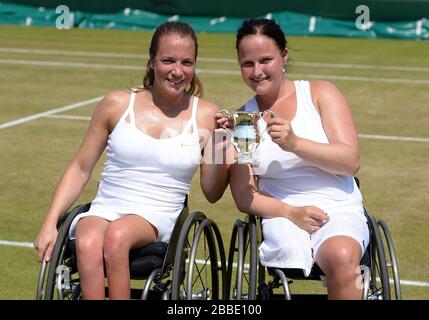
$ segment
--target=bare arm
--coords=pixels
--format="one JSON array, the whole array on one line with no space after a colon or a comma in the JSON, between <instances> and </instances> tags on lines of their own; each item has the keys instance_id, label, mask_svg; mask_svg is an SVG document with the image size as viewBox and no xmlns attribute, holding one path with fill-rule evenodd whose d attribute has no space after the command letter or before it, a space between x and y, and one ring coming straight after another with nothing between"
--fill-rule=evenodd
<instances>
[{"instance_id":1,"label":"bare arm","mask_svg":"<svg viewBox=\"0 0 429 320\"><path fill-rule=\"evenodd\" d=\"M218 106L204 101L204 111L200 118L203 124L200 128L205 128L204 132L199 133L204 136L203 160L200 166L200 185L205 196L210 203L214 203L220 199L224 193L228 184L229 179L228 175L229 161L226 156L226 149L229 144L223 142L223 129L216 129L217 126L215 118L215 113L219 110Z\"/></svg>"},{"instance_id":2,"label":"bare arm","mask_svg":"<svg viewBox=\"0 0 429 320\"><path fill-rule=\"evenodd\" d=\"M40 262L44 258L49 261L57 235L56 224L59 219L78 197L91 176L92 171L105 148L111 124L111 117L114 107L118 100L114 92L107 95L98 105L93 113L92 118L85 136L74 158L66 169L57 186L51 204L40 231L35 240L35 246L38 252L38 259Z\"/></svg>"},{"instance_id":3,"label":"bare arm","mask_svg":"<svg viewBox=\"0 0 429 320\"><path fill-rule=\"evenodd\" d=\"M269 122L270 134L274 142L278 143L280 147L284 150L292 152L302 158L311 162L320 168L331 173L352 176L359 170L359 146L356 128L351 111L346 100L339 90L332 83L321 81L313 81L311 86L313 99L320 113L323 127L329 140L328 144L315 142L304 138L298 137L294 134L289 121L279 118L275 118Z\"/></svg>"},{"instance_id":4,"label":"bare arm","mask_svg":"<svg viewBox=\"0 0 429 320\"><path fill-rule=\"evenodd\" d=\"M297 207L289 205L272 197L265 195L258 191L254 181L254 176L252 175L250 166L235 164L230 167L230 186L233 197L237 207L242 212L267 218L278 217L283 217L289 219L299 227L309 232L316 232L320 227L328 218L327 214L317 207L311 206Z\"/></svg>"}]
</instances>

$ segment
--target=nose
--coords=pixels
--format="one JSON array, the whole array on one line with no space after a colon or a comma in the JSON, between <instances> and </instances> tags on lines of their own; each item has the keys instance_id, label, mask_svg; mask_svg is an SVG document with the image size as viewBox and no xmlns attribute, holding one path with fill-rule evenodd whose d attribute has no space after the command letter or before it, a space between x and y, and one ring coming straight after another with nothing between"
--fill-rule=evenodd
<instances>
[{"instance_id":1,"label":"nose","mask_svg":"<svg viewBox=\"0 0 429 320\"><path fill-rule=\"evenodd\" d=\"M179 63L177 63L172 66L172 71L171 71L174 77L175 76L181 76L183 72L183 69L181 64Z\"/></svg>"},{"instance_id":2,"label":"nose","mask_svg":"<svg viewBox=\"0 0 429 320\"><path fill-rule=\"evenodd\" d=\"M262 75L263 74L262 69L262 68L261 64L257 63L255 63L253 69L253 76L258 77Z\"/></svg>"}]
</instances>

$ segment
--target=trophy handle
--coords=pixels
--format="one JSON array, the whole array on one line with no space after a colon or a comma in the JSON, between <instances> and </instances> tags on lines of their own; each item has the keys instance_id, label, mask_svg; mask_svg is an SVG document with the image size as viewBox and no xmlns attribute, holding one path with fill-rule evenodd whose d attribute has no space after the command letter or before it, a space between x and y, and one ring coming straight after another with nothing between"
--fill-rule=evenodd
<instances>
[{"instance_id":1,"label":"trophy handle","mask_svg":"<svg viewBox=\"0 0 429 320\"><path fill-rule=\"evenodd\" d=\"M275 117L276 117L276 113L270 110L266 110L264 111L259 113L261 118L264 118L266 114L270 114L271 115L271 119ZM267 126L263 131L259 134L262 139L262 136L268 128ZM254 149L255 152L256 150L259 146L262 141L261 139L257 144L255 148ZM265 122L265 119L264 120Z\"/></svg>"},{"instance_id":2,"label":"trophy handle","mask_svg":"<svg viewBox=\"0 0 429 320\"><path fill-rule=\"evenodd\" d=\"M235 126L235 120L232 113L225 109L224 109L217 111L229 119L228 120L233 122L233 126ZM234 132L231 129L223 125L219 125L224 129L228 131L228 132L232 134Z\"/></svg>"},{"instance_id":3,"label":"trophy handle","mask_svg":"<svg viewBox=\"0 0 429 320\"><path fill-rule=\"evenodd\" d=\"M276 117L276 113L270 110L265 110L265 111L260 113L262 118L264 118L266 114L270 114L271 115L271 119L275 117ZM264 129L260 134L262 137L262 135L268 128L268 127ZM265 122L265 119L264 120Z\"/></svg>"},{"instance_id":4,"label":"trophy handle","mask_svg":"<svg viewBox=\"0 0 429 320\"><path fill-rule=\"evenodd\" d=\"M263 112L262 113L261 117L264 118L266 114L270 114L271 115L271 119L275 117L276 117L276 113L271 110L266 110Z\"/></svg>"},{"instance_id":5,"label":"trophy handle","mask_svg":"<svg viewBox=\"0 0 429 320\"><path fill-rule=\"evenodd\" d=\"M233 135L234 134L233 130L223 125L220 125L220 127L221 127L227 131L230 135L230 141L234 147L237 151L238 152L240 151L238 145L234 142ZM233 122L233 126L235 127L235 119L233 114L227 110L225 109L224 109L217 111L226 117L228 118L228 120Z\"/></svg>"}]
</instances>

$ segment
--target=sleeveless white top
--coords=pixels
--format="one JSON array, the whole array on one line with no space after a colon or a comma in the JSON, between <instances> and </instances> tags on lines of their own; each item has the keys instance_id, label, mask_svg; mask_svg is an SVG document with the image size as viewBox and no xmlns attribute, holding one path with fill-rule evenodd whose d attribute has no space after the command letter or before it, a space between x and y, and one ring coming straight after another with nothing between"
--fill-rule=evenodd
<instances>
[{"instance_id":1,"label":"sleeveless white top","mask_svg":"<svg viewBox=\"0 0 429 320\"><path fill-rule=\"evenodd\" d=\"M254 168L254 173L259 176L258 187L260 191L291 205L296 206L314 205L327 212L340 207L346 207L358 213L363 213L362 196L352 176L344 176L327 172L319 168L310 162L299 157L293 153L282 150L265 131L261 137L261 142L255 153L260 161L259 165ZM323 127L320 116L312 101L309 81L293 81L296 89L297 105L296 115L291 122L292 129L297 136L321 143L329 143ZM245 104L245 111L259 112L259 108L255 96ZM266 122L261 118L259 124L262 132L266 127Z\"/></svg>"},{"instance_id":2,"label":"sleeveless white top","mask_svg":"<svg viewBox=\"0 0 429 320\"><path fill-rule=\"evenodd\" d=\"M128 108L108 137L107 148L107 158L99 185L97 194L88 212L80 215L73 221L70 231L70 238L74 237L75 227L79 219L89 215L98 216L110 221L117 219L126 214L135 214L143 217L158 229L158 241L168 241L177 218L183 208L184 202L189 191L192 178L201 160L201 152L199 142L199 136L196 118L197 113L198 97L193 97L192 113L191 118L187 121L181 134L172 138L162 139L153 138L136 128L134 110L135 92L132 91ZM125 121L129 115L129 122Z\"/></svg>"}]
</instances>

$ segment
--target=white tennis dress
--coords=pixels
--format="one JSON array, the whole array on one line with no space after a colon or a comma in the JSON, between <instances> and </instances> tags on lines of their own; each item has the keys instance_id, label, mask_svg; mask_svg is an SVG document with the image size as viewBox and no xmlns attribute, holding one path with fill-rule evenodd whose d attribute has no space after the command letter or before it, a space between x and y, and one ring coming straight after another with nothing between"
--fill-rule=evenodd
<instances>
[{"instance_id":1,"label":"white tennis dress","mask_svg":"<svg viewBox=\"0 0 429 320\"><path fill-rule=\"evenodd\" d=\"M96 216L112 221L129 214L140 215L158 229L158 237L156 241L168 242L173 228L178 217L183 208L184 202L189 190L192 178L200 162L201 156L196 118L197 113L198 97L193 97L192 113L191 118L187 121L181 134L172 138L162 139L154 138L144 133L136 127L134 111L135 91L131 93L129 107L114 128L108 138L107 147L107 158L96 197L93 201L88 212L78 215L72 222L69 235L72 240L75 236L76 225L81 218L89 216ZM126 121L128 114L130 122Z\"/></svg>"},{"instance_id":2,"label":"white tennis dress","mask_svg":"<svg viewBox=\"0 0 429 320\"><path fill-rule=\"evenodd\" d=\"M316 232L311 234L297 226L287 218L278 217L262 219L264 241L259 248L260 261L263 265L271 267L303 269L306 276L310 272L319 246L328 238L337 235L344 235L349 236L357 240L361 246L363 255L369 240L369 235L362 203L362 196L355 182L353 177L334 174L322 170L310 162L299 157L293 153L284 151L273 141L267 132L263 132L260 144L255 154L260 160L260 165L254 168L254 172L259 176L258 187L260 191L293 206L306 206L313 205L327 212L330 220ZM312 101L309 81L294 81L297 99L297 108L295 117L291 121L292 129L297 136L321 143L328 143L328 139L322 125L321 118ZM245 111L260 111L256 100L254 96L245 105ZM266 122L261 118L259 124L262 130L266 128Z\"/></svg>"}]
</instances>

